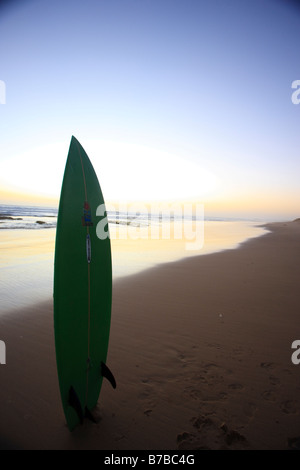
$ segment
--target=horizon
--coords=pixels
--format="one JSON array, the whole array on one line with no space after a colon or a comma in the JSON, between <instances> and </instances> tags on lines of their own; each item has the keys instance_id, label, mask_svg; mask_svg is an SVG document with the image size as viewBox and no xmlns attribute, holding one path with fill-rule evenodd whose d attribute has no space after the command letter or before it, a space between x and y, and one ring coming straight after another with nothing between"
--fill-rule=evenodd
<instances>
[{"instance_id":1,"label":"horizon","mask_svg":"<svg viewBox=\"0 0 300 470\"><path fill-rule=\"evenodd\" d=\"M108 5L105 1L70 2L26 0L7 3L0 7L0 48L2 65L0 80L0 123L2 131L0 146L0 203L58 206L61 184L71 136L75 135L85 149L95 168L106 202L118 203L130 201L146 204L154 201L203 203L208 216L233 217L255 217L274 221L299 218L300 201L298 177L300 171L299 146L300 105L298 101L300 72L294 56L295 46L300 40L299 22L300 10L294 5L278 0L229 1L225 4L219 1L148 0L144 2L112 0Z\"/></svg>"},{"instance_id":2,"label":"horizon","mask_svg":"<svg viewBox=\"0 0 300 470\"><path fill-rule=\"evenodd\" d=\"M237 213L231 214L226 212L206 213L204 204L182 203L178 202L168 203L166 201L151 203L128 202L117 203L108 201L106 205L107 214L111 216L115 214L127 214L129 217L135 214L139 217L154 217L155 220L157 216L168 217L173 221L173 217L183 219L188 219L192 216L194 220L215 221L220 222L224 221L227 222L229 221L261 223L291 222L299 220L299 217L292 217L288 218L284 216L277 216L276 220L271 214L250 214L246 215L242 213ZM53 203L49 202L48 204L43 201L38 202L31 200L28 204L23 201L10 202L4 203L0 202L0 216L2 207L14 210L15 208L26 209L42 209L54 211L58 214L59 208L59 200ZM5 211L5 215L19 216L23 214L7 213ZM199 208L201 205L201 212Z\"/></svg>"}]
</instances>

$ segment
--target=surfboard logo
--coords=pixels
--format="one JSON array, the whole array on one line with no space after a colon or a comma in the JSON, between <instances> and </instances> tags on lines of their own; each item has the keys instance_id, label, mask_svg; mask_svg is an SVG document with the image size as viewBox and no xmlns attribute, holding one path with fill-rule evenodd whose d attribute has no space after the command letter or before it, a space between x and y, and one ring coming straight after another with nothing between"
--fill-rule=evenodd
<instances>
[{"instance_id":1,"label":"surfboard logo","mask_svg":"<svg viewBox=\"0 0 300 470\"><path fill-rule=\"evenodd\" d=\"M86 238L86 246L87 262L90 263L91 261L91 241L89 233Z\"/></svg>"},{"instance_id":2,"label":"surfboard logo","mask_svg":"<svg viewBox=\"0 0 300 470\"><path fill-rule=\"evenodd\" d=\"M91 214L91 209L89 204L86 200L84 203L82 221L82 225L85 226L93 226L93 224Z\"/></svg>"}]
</instances>

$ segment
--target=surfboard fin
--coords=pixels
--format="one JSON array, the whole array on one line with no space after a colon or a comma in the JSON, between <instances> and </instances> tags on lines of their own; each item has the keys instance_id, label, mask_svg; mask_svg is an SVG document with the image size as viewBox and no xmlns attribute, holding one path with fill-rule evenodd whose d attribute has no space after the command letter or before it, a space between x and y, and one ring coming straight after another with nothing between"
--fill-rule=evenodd
<instances>
[{"instance_id":1,"label":"surfboard fin","mask_svg":"<svg viewBox=\"0 0 300 470\"><path fill-rule=\"evenodd\" d=\"M69 391L69 395L68 402L70 406L74 409L77 414L81 424L83 423L83 413L80 401L73 387L74 386L71 386Z\"/></svg>"},{"instance_id":2,"label":"surfboard fin","mask_svg":"<svg viewBox=\"0 0 300 470\"><path fill-rule=\"evenodd\" d=\"M114 389L116 388L116 382L114 377L112 373L108 367L104 362L101 362L101 375L107 379L111 384Z\"/></svg>"}]
</instances>

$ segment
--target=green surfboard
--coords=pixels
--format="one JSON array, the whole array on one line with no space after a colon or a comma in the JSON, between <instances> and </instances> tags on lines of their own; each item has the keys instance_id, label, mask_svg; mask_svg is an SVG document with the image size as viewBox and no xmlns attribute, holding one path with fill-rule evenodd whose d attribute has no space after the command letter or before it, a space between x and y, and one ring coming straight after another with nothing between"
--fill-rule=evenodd
<instances>
[{"instance_id":1,"label":"green surfboard","mask_svg":"<svg viewBox=\"0 0 300 470\"><path fill-rule=\"evenodd\" d=\"M68 427L70 431L86 417L93 419L92 410L98 402L103 376L107 377L115 388L115 381L106 364L111 318L112 284L112 272L110 239L108 235L108 222L102 192L94 169L85 151L76 138L72 137L65 169L60 199L56 234L54 272L54 322L56 357L59 382L62 403ZM101 230L96 231L98 223Z\"/></svg>"}]
</instances>

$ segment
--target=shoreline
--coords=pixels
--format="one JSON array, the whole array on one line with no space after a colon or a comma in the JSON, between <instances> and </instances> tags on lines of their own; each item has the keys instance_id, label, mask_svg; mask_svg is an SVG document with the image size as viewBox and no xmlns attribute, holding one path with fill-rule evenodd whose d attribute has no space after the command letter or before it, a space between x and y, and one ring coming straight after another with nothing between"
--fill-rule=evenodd
<instances>
[{"instance_id":1,"label":"shoreline","mask_svg":"<svg viewBox=\"0 0 300 470\"><path fill-rule=\"evenodd\" d=\"M253 222L206 221L204 226L197 227L197 236L195 232L192 240L187 238L184 229L179 239L174 237L176 230L174 226L161 227L160 239L151 238L151 228L136 233L136 228L130 229L128 233L122 230L117 232L111 240L113 268L113 282L125 278L131 274L140 273L152 267L158 267L162 264L209 253L214 253L238 247L243 242L261 235L264 230ZM44 230L13 229L0 231L0 261L3 277L0 287L0 294L1 300L0 315L7 310L12 312L50 298L52 294L55 241L55 228ZM195 249L198 242L203 239L204 244L199 249ZM171 235L166 239L162 236L166 234Z\"/></svg>"},{"instance_id":2,"label":"shoreline","mask_svg":"<svg viewBox=\"0 0 300 470\"><path fill-rule=\"evenodd\" d=\"M238 247L215 253L199 255L168 263L114 281L112 319L108 363L117 380L117 388L114 392L107 383L103 384L96 412L100 420L96 425L86 422L72 433L67 430L60 401L56 369L51 300L0 317L0 339L6 342L8 364L0 366L0 448L66 449L89 448L111 450L133 449L194 450L202 448L217 449L288 449L288 440L300 436L300 399L299 370L291 361L291 343L300 337L298 298L299 263L296 258L300 245L300 224L296 222L265 224L272 232L244 242Z\"/></svg>"}]
</instances>

